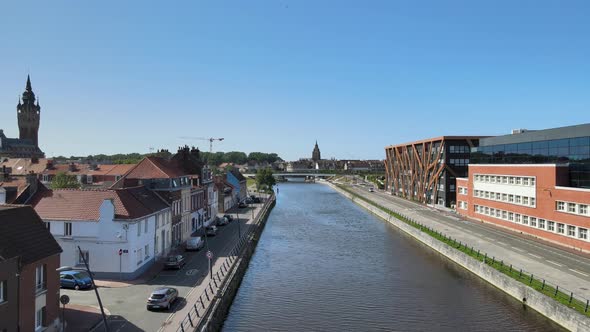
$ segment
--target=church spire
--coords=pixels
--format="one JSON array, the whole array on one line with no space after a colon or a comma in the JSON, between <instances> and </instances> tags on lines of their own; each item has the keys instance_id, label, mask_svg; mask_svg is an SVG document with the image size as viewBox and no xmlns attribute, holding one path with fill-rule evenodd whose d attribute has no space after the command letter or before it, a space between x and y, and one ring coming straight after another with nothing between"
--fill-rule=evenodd
<instances>
[{"instance_id":1,"label":"church spire","mask_svg":"<svg viewBox=\"0 0 590 332\"><path fill-rule=\"evenodd\" d=\"M26 91L31 92L32 92L32 89L30 79L30 75L27 75Z\"/></svg>"}]
</instances>

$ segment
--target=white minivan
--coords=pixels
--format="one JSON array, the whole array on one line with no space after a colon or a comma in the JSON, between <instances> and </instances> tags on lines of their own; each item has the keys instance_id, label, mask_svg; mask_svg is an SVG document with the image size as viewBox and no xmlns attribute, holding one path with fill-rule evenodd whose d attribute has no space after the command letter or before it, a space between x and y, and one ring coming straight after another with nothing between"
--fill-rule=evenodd
<instances>
[{"instance_id":1,"label":"white minivan","mask_svg":"<svg viewBox=\"0 0 590 332\"><path fill-rule=\"evenodd\" d=\"M188 239L185 246L185 250L189 251L191 250L195 250L197 251L204 247L204 242L202 238L200 237L192 237Z\"/></svg>"}]
</instances>

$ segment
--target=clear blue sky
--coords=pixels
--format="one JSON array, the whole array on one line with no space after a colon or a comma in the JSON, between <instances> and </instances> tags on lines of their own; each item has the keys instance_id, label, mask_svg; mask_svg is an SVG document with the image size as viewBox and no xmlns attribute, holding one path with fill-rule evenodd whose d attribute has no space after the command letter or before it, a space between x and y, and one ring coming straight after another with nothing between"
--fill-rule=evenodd
<instances>
[{"instance_id":1,"label":"clear blue sky","mask_svg":"<svg viewBox=\"0 0 590 332\"><path fill-rule=\"evenodd\" d=\"M215 149L276 152L287 160L310 156L317 138L324 158L384 158L384 146L433 136L471 134L494 135L507 133L514 128L538 129L590 122L590 1L322 1L317 0L215 1L105 1L7 1L0 3L0 126L10 138L18 136L15 107L29 71L43 110L39 144L48 156L128 152L149 152L149 147L172 149L187 142L208 150L207 142L181 140L180 136L226 137Z\"/></svg>"}]
</instances>

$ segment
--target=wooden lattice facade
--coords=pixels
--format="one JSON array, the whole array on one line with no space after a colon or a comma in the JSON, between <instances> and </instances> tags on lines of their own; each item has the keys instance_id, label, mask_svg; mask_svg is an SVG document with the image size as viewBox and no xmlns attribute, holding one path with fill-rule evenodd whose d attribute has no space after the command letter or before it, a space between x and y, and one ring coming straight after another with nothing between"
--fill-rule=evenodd
<instances>
[{"instance_id":1,"label":"wooden lattice facade","mask_svg":"<svg viewBox=\"0 0 590 332\"><path fill-rule=\"evenodd\" d=\"M466 176L471 148L478 146L480 136L445 136L403 144L385 147L386 157L385 161L386 177L386 189L392 194L423 203L431 204L435 203L450 206L455 202L455 189L454 178Z\"/></svg>"}]
</instances>

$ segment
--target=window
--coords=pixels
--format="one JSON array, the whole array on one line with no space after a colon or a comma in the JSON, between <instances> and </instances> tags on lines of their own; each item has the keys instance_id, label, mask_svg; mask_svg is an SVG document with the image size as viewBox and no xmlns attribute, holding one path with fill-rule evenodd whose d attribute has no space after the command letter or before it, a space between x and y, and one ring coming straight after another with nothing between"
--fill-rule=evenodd
<instances>
[{"instance_id":1,"label":"window","mask_svg":"<svg viewBox=\"0 0 590 332\"><path fill-rule=\"evenodd\" d=\"M530 217L530 223L531 227L536 227L537 225L537 219L534 217Z\"/></svg>"},{"instance_id":2,"label":"window","mask_svg":"<svg viewBox=\"0 0 590 332\"><path fill-rule=\"evenodd\" d=\"M528 205L529 203L529 198L525 196L523 196L522 199L522 204L524 205Z\"/></svg>"},{"instance_id":3,"label":"window","mask_svg":"<svg viewBox=\"0 0 590 332\"><path fill-rule=\"evenodd\" d=\"M510 194L508 196L508 202L514 202L514 195Z\"/></svg>"},{"instance_id":4,"label":"window","mask_svg":"<svg viewBox=\"0 0 590 332\"><path fill-rule=\"evenodd\" d=\"M148 231L148 219L145 219L144 224L144 233L147 233Z\"/></svg>"},{"instance_id":5,"label":"window","mask_svg":"<svg viewBox=\"0 0 590 332\"><path fill-rule=\"evenodd\" d=\"M501 200L501 194L500 193L496 193L495 196L496 200Z\"/></svg>"},{"instance_id":6,"label":"window","mask_svg":"<svg viewBox=\"0 0 590 332\"><path fill-rule=\"evenodd\" d=\"M529 223L529 218L528 216L524 216L523 214L522 219L522 223L526 225L530 224Z\"/></svg>"},{"instance_id":7,"label":"window","mask_svg":"<svg viewBox=\"0 0 590 332\"><path fill-rule=\"evenodd\" d=\"M0 303L7 301L7 281L5 280L1 281L0 282Z\"/></svg>"},{"instance_id":8,"label":"window","mask_svg":"<svg viewBox=\"0 0 590 332\"><path fill-rule=\"evenodd\" d=\"M557 201L556 204L556 210L561 211L565 211L565 202Z\"/></svg>"},{"instance_id":9,"label":"window","mask_svg":"<svg viewBox=\"0 0 590 332\"><path fill-rule=\"evenodd\" d=\"M521 223L521 215L519 214L515 214L514 217L514 221L517 223Z\"/></svg>"},{"instance_id":10,"label":"window","mask_svg":"<svg viewBox=\"0 0 590 332\"><path fill-rule=\"evenodd\" d=\"M68 222L65 222L64 225L64 236L72 236L72 223Z\"/></svg>"},{"instance_id":11,"label":"window","mask_svg":"<svg viewBox=\"0 0 590 332\"><path fill-rule=\"evenodd\" d=\"M503 184L507 184L508 182L508 177L504 176L502 178L502 182Z\"/></svg>"},{"instance_id":12,"label":"window","mask_svg":"<svg viewBox=\"0 0 590 332\"><path fill-rule=\"evenodd\" d=\"M530 178L530 184L531 186L535 186L535 178Z\"/></svg>"},{"instance_id":13,"label":"window","mask_svg":"<svg viewBox=\"0 0 590 332\"><path fill-rule=\"evenodd\" d=\"M145 256L145 260L146 260L150 257L149 244L147 245L145 245L144 250Z\"/></svg>"},{"instance_id":14,"label":"window","mask_svg":"<svg viewBox=\"0 0 590 332\"><path fill-rule=\"evenodd\" d=\"M517 204L521 204L521 196L517 195L515 197L515 203Z\"/></svg>"},{"instance_id":15,"label":"window","mask_svg":"<svg viewBox=\"0 0 590 332\"><path fill-rule=\"evenodd\" d=\"M485 191L485 198L489 198L490 194L488 191Z\"/></svg>"},{"instance_id":16,"label":"window","mask_svg":"<svg viewBox=\"0 0 590 332\"><path fill-rule=\"evenodd\" d=\"M565 232L565 225L561 223L558 223L557 226L557 232L561 234L564 234Z\"/></svg>"},{"instance_id":17,"label":"window","mask_svg":"<svg viewBox=\"0 0 590 332\"><path fill-rule=\"evenodd\" d=\"M579 228L579 232L578 236L581 240L582 239L586 240L588 237L588 230L584 228Z\"/></svg>"},{"instance_id":18,"label":"window","mask_svg":"<svg viewBox=\"0 0 590 332\"><path fill-rule=\"evenodd\" d=\"M576 211L576 204L572 203L567 203L568 212L573 213L577 212Z\"/></svg>"},{"instance_id":19,"label":"window","mask_svg":"<svg viewBox=\"0 0 590 332\"><path fill-rule=\"evenodd\" d=\"M160 214L156 214L155 217L155 228L157 229L159 228L159 224Z\"/></svg>"},{"instance_id":20,"label":"window","mask_svg":"<svg viewBox=\"0 0 590 332\"><path fill-rule=\"evenodd\" d=\"M45 222L45 225L48 231L50 232L51 231L51 227L49 226L51 226L50 222Z\"/></svg>"},{"instance_id":21,"label":"window","mask_svg":"<svg viewBox=\"0 0 590 332\"><path fill-rule=\"evenodd\" d=\"M143 261L143 249L138 249L137 252L137 265L140 265Z\"/></svg>"},{"instance_id":22,"label":"window","mask_svg":"<svg viewBox=\"0 0 590 332\"><path fill-rule=\"evenodd\" d=\"M35 320L35 330L41 330L43 326L45 318L45 307L42 307L42 308L36 311Z\"/></svg>"},{"instance_id":23,"label":"window","mask_svg":"<svg viewBox=\"0 0 590 332\"><path fill-rule=\"evenodd\" d=\"M37 292L41 291L46 289L45 284L46 272L45 265L41 265L36 267L35 274L35 288Z\"/></svg>"},{"instance_id":24,"label":"window","mask_svg":"<svg viewBox=\"0 0 590 332\"><path fill-rule=\"evenodd\" d=\"M518 185L522 185L522 179L521 177L517 177L516 180L516 184Z\"/></svg>"},{"instance_id":25,"label":"window","mask_svg":"<svg viewBox=\"0 0 590 332\"><path fill-rule=\"evenodd\" d=\"M545 229L545 220L543 219L538 219L538 228L543 229Z\"/></svg>"},{"instance_id":26,"label":"window","mask_svg":"<svg viewBox=\"0 0 590 332\"><path fill-rule=\"evenodd\" d=\"M507 216L507 211L502 211L502 219L508 219Z\"/></svg>"},{"instance_id":27,"label":"window","mask_svg":"<svg viewBox=\"0 0 590 332\"><path fill-rule=\"evenodd\" d=\"M514 184L515 182L515 178L513 177L509 177L509 184Z\"/></svg>"},{"instance_id":28,"label":"window","mask_svg":"<svg viewBox=\"0 0 590 332\"><path fill-rule=\"evenodd\" d=\"M514 214L511 212L509 212L508 215L508 219L509 221L513 221L514 219Z\"/></svg>"},{"instance_id":29,"label":"window","mask_svg":"<svg viewBox=\"0 0 590 332\"><path fill-rule=\"evenodd\" d=\"M588 205L583 204L579 204L578 207L578 213L583 215L587 215L588 213Z\"/></svg>"},{"instance_id":30,"label":"window","mask_svg":"<svg viewBox=\"0 0 590 332\"><path fill-rule=\"evenodd\" d=\"M522 183L524 186L528 186L529 184L529 178L523 178Z\"/></svg>"},{"instance_id":31,"label":"window","mask_svg":"<svg viewBox=\"0 0 590 332\"><path fill-rule=\"evenodd\" d=\"M79 250L78 253L78 260L77 264L80 265L84 265L84 259L90 266L89 255L89 251L85 250L83 250L82 249L81 254Z\"/></svg>"},{"instance_id":32,"label":"window","mask_svg":"<svg viewBox=\"0 0 590 332\"><path fill-rule=\"evenodd\" d=\"M575 228L577 227L569 225L568 226L568 235L574 237L575 235Z\"/></svg>"},{"instance_id":33,"label":"window","mask_svg":"<svg viewBox=\"0 0 590 332\"><path fill-rule=\"evenodd\" d=\"M552 221L547 221L547 230L550 231L554 232L555 230L555 223Z\"/></svg>"},{"instance_id":34,"label":"window","mask_svg":"<svg viewBox=\"0 0 590 332\"><path fill-rule=\"evenodd\" d=\"M137 236L139 237L141 234L141 222L140 220L137 224Z\"/></svg>"},{"instance_id":35,"label":"window","mask_svg":"<svg viewBox=\"0 0 590 332\"><path fill-rule=\"evenodd\" d=\"M530 200L530 204L531 206L535 206L535 198L531 197Z\"/></svg>"},{"instance_id":36,"label":"window","mask_svg":"<svg viewBox=\"0 0 590 332\"><path fill-rule=\"evenodd\" d=\"M503 192L502 197L502 201L506 201L507 199L507 194L504 194Z\"/></svg>"}]
</instances>

